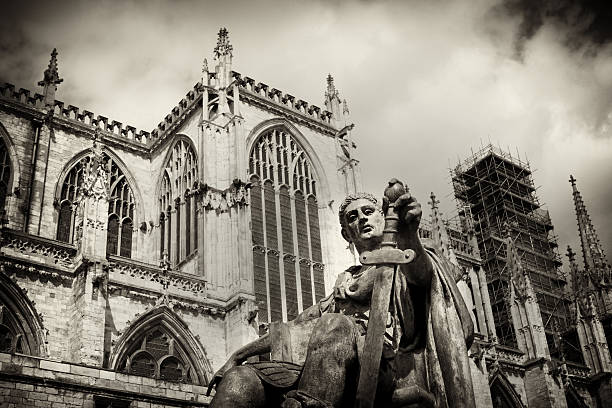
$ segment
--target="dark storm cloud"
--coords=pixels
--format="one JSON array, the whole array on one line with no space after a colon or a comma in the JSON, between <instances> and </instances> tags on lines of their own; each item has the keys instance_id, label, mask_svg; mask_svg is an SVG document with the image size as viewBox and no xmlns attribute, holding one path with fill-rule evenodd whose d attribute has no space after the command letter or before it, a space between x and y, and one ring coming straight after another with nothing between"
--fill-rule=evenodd
<instances>
[{"instance_id":1,"label":"dark storm cloud","mask_svg":"<svg viewBox=\"0 0 612 408\"><path fill-rule=\"evenodd\" d=\"M503 0L501 4L494 6L493 10L502 15L506 14L513 17L518 17L520 21L515 39L515 49L517 56L522 57L524 52L525 43L534 37L539 30L546 24L554 25L562 35L562 41L565 45L574 50L582 50L590 54L596 55L602 46L612 42L612 2L605 0Z\"/></svg>"}]
</instances>

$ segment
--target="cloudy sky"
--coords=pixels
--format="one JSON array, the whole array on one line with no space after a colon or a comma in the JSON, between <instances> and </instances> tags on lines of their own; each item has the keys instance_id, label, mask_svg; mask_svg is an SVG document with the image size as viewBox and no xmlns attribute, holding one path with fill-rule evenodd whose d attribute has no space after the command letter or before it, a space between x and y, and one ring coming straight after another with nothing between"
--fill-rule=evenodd
<instances>
[{"instance_id":1,"label":"cloudy sky","mask_svg":"<svg viewBox=\"0 0 612 408\"><path fill-rule=\"evenodd\" d=\"M211 58L219 27L227 26L234 49L234 70L322 107L326 74L332 73L342 97L347 99L356 128L354 135L358 145L365 190L379 192L391 175L405 179L426 208L430 191L435 191L447 216L454 214L454 204L448 168L489 142L530 161L540 200L550 211L562 254L569 243L577 250L579 244L568 174L574 174L610 261L612 257L612 14L601 1L464 0L407 1L245 1L241 2L201 1L25 1L4 3L0 39L0 80L36 91L52 47L58 48L60 75L64 78L57 95L63 102L151 131L199 79L203 57Z\"/></svg>"}]
</instances>

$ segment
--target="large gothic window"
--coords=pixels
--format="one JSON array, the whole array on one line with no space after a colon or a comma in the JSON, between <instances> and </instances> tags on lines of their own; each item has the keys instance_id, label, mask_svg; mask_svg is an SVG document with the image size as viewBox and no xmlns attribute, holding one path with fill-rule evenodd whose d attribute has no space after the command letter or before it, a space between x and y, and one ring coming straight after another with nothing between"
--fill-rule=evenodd
<instances>
[{"instance_id":1,"label":"large gothic window","mask_svg":"<svg viewBox=\"0 0 612 408\"><path fill-rule=\"evenodd\" d=\"M107 254L118 255L131 258L134 212L135 203L132 190L124 174L115 161L108 154L102 153L109 180L110 191L108 213L107 240ZM75 204L80 192L90 160L90 156L85 156L72 167L64 179L59 198L59 211L57 239L64 242L72 242L74 234L75 222Z\"/></svg>"},{"instance_id":2,"label":"large gothic window","mask_svg":"<svg viewBox=\"0 0 612 408\"><path fill-rule=\"evenodd\" d=\"M4 212L6 198L9 193L9 184L11 177L11 163L8 150L3 139L0 136L0 217Z\"/></svg>"},{"instance_id":3,"label":"large gothic window","mask_svg":"<svg viewBox=\"0 0 612 408\"><path fill-rule=\"evenodd\" d=\"M284 319L293 319L302 311L324 296L324 284L318 212L316 181L312 166L303 150L294 138L282 128L275 128L266 132L256 141L250 153L249 163L252 183L251 196L252 236L254 247L254 270L255 292L262 323Z\"/></svg>"},{"instance_id":4,"label":"large gothic window","mask_svg":"<svg viewBox=\"0 0 612 408\"><path fill-rule=\"evenodd\" d=\"M197 179L197 157L191 145L185 140L179 139L174 146L164 167L159 200L160 214L160 255L162 259L165 253L173 264L177 264L193 254L197 248L197 218L195 212L195 199L190 190Z\"/></svg>"}]
</instances>

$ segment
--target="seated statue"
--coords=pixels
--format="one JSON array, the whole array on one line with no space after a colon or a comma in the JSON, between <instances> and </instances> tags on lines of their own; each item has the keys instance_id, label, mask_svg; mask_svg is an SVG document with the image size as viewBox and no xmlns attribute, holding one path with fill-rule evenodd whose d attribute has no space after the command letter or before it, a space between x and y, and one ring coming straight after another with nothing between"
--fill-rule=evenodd
<instances>
[{"instance_id":1,"label":"seated statue","mask_svg":"<svg viewBox=\"0 0 612 408\"><path fill-rule=\"evenodd\" d=\"M407 192L394 202L394 210L399 217L397 231L397 249L414 251L414 261L400 265L393 277L379 368L371 407L475 407L467 350L471 344L473 333L472 321L455 283L456 267L422 246L418 234L421 205ZM307 407L356 407L361 362L368 349L364 347L370 313L370 307L377 268L371 265L352 266L339 275L331 294L301 313L294 323L313 321L314 325L309 339L304 365L279 361L246 362L247 358L271 352L271 336L267 334L237 350L215 374L208 390L216 384L216 393L211 403L210 408ZM382 245L388 201L385 197L382 204L369 193L350 194L340 206L339 215L342 236L361 254L375 250Z\"/></svg>"}]
</instances>

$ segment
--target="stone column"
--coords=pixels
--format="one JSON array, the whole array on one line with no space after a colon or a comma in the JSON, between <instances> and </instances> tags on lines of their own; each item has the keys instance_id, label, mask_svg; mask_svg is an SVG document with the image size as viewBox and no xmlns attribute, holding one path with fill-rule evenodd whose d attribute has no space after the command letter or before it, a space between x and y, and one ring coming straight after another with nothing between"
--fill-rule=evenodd
<instances>
[{"instance_id":1,"label":"stone column","mask_svg":"<svg viewBox=\"0 0 612 408\"><path fill-rule=\"evenodd\" d=\"M238 115L240 102L236 84L231 77L232 49L226 29L221 29L214 53L214 78L209 75L207 62L203 69L203 79L202 120L199 131L199 163L200 175L197 205L201 215L198 235L199 267L201 275L205 276L207 283L207 296L226 303L226 347L228 354L257 336L255 300L253 282L252 241L250 231L250 213L248 205L248 193L245 181L247 175L246 138L242 117ZM217 97L209 98L210 93Z\"/></svg>"}]
</instances>

